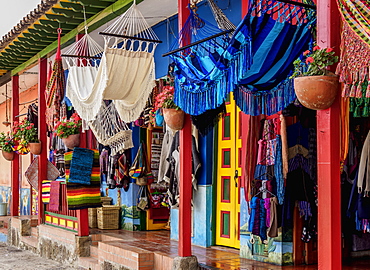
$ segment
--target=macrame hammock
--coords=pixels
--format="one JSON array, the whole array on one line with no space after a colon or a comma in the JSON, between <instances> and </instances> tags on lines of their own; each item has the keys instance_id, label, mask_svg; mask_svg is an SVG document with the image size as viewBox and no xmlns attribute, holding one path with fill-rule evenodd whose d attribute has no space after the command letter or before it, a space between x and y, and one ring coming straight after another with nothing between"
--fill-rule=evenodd
<instances>
[{"instance_id":1,"label":"macrame hammock","mask_svg":"<svg viewBox=\"0 0 370 270\"><path fill-rule=\"evenodd\" d=\"M229 62L228 79L234 89L234 98L237 104L243 112L254 116L262 114L272 115L288 106L296 98L292 84L292 80L287 79L293 68L293 61L298 58L301 53L307 49L309 42L312 38L312 30L315 20L314 10L289 3L280 2L276 0L262 1L253 0L251 4L248 13L237 28L224 56Z\"/></svg>"},{"instance_id":2,"label":"macrame hammock","mask_svg":"<svg viewBox=\"0 0 370 270\"><path fill-rule=\"evenodd\" d=\"M340 76L340 81L345 84L342 94L343 97L352 97L357 99L351 101L351 103L363 104L361 106L369 106L370 90L370 84L367 83L370 79L370 4L368 0L337 0L343 23L340 61L337 67L336 73ZM369 116L368 107L365 116Z\"/></svg>"},{"instance_id":3,"label":"macrame hammock","mask_svg":"<svg viewBox=\"0 0 370 270\"><path fill-rule=\"evenodd\" d=\"M87 28L85 25L85 35L79 40L68 50L62 55L68 67L68 74L66 86L66 95L70 100L74 108L82 119L87 120L91 120L89 107L84 106L83 101L90 96L96 78L101 57L103 53L103 49L87 32Z\"/></svg>"},{"instance_id":4,"label":"macrame hammock","mask_svg":"<svg viewBox=\"0 0 370 270\"><path fill-rule=\"evenodd\" d=\"M125 149L133 148L132 132L129 128L126 123L121 120L113 103L107 105L103 102L98 114L97 119L89 122L89 126L99 143L103 145L109 145L111 152L112 156L123 153Z\"/></svg>"},{"instance_id":5,"label":"macrame hammock","mask_svg":"<svg viewBox=\"0 0 370 270\"><path fill-rule=\"evenodd\" d=\"M80 101L86 98L91 93L98 71L99 63L104 49L96 42L95 42L87 32L87 28L85 25L85 35L63 55L68 66L69 72L66 90L66 95L71 101L74 108L78 113L82 119L86 120L89 114L85 107L81 105ZM112 155L123 152L126 149L133 147L132 140L132 132L124 122L120 118L117 111L112 103L107 106L103 101L96 119L87 122L99 143L110 146Z\"/></svg>"},{"instance_id":6,"label":"macrame hammock","mask_svg":"<svg viewBox=\"0 0 370 270\"><path fill-rule=\"evenodd\" d=\"M208 110L215 109L223 103L230 89L227 86L227 77L223 74L227 63L222 62L221 56L227 47L229 39L229 34L235 27L227 19L218 12L219 17L219 22L229 22L219 26L224 29L222 29L203 19L196 13L197 9L196 4L189 5L190 10L190 14L179 34L179 36L175 43L171 46L171 51L162 56L170 55L175 65L174 73L175 79L175 88L174 101L182 110L191 115L199 115ZM183 47L179 46L186 45Z\"/></svg>"},{"instance_id":7,"label":"macrame hammock","mask_svg":"<svg viewBox=\"0 0 370 270\"><path fill-rule=\"evenodd\" d=\"M134 1L131 7L106 29L99 34L104 35L105 45L105 49L100 64L96 79L90 95L80 101L89 113L86 117L87 120L93 120L98 113L103 100L112 100L122 120L126 122L131 122L137 119L144 108L151 91L155 85L154 54L155 49L159 41L156 35L145 20L141 13L137 8L136 1Z\"/></svg>"},{"instance_id":8,"label":"macrame hammock","mask_svg":"<svg viewBox=\"0 0 370 270\"><path fill-rule=\"evenodd\" d=\"M60 119L60 110L61 102L64 96L65 80L61 54L61 48L60 44L62 29L58 28L57 30L58 36L58 45L56 54L53 66L49 80L48 80L45 93L47 109L46 108L47 122L48 125L51 129L54 125L54 118Z\"/></svg>"}]
</instances>

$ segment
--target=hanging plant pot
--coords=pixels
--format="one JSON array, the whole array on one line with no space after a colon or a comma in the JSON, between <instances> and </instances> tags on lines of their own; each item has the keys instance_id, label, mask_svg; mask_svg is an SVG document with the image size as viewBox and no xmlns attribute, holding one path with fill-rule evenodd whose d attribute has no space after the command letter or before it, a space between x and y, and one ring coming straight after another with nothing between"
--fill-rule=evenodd
<instances>
[{"instance_id":1,"label":"hanging plant pot","mask_svg":"<svg viewBox=\"0 0 370 270\"><path fill-rule=\"evenodd\" d=\"M8 161L12 161L14 158L14 153L13 151L11 152L2 151L2 154L4 158Z\"/></svg>"},{"instance_id":2,"label":"hanging plant pot","mask_svg":"<svg viewBox=\"0 0 370 270\"><path fill-rule=\"evenodd\" d=\"M75 147L78 147L80 143L80 134L72 134L65 138L62 138L63 143L64 143L67 148L72 149Z\"/></svg>"},{"instance_id":3,"label":"hanging plant pot","mask_svg":"<svg viewBox=\"0 0 370 270\"><path fill-rule=\"evenodd\" d=\"M298 99L302 105L310 109L316 110L320 110L327 109L331 106L335 99L337 95L338 87L339 83L338 76L306 76L294 78L294 89Z\"/></svg>"},{"instance_id":4,"label":"hanging plant pot","mask_svg":"<svg viewBox=\"0 0 370 270\"><path fill-rule=\"evenodd\" d=\"M180 109L171 109L163 108L162 110L163 112L164 120L168 126L172 129L176 130L180 130L183 128L184 122L184 112Z\"/></svg>"},{"instance_id":5,"label":"hanging plant pot","mask_svg":"<svg viewBox=\"0 0 370 270\"><path fill-rule=\"evenodd\" d=\"M40 155L42 147L41 144L41 142L33 142L28 144L28 148L29 148L31 153L34 155Z\"/></svg>"}]
</instances>

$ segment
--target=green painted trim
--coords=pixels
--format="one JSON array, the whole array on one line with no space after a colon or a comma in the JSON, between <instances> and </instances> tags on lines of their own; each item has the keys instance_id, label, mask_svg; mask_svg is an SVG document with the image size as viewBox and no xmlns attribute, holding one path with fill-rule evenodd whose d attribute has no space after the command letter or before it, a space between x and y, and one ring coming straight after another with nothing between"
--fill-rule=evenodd
<instances>
[{"instance_id":1,"label":"green painted trim","mask_svg":"<svg viewBox=\"0 0 370 270\"><path fill-rule=\"evenodd\" d=\"M64 215L58 214L51 212L45 211L45 216L46 214L48 215L57 217L66 219L67 220L77 221L78 219L77 217L73 217Z\"/></svg>"},{"instance_id":2,"label":"green painted trim","mask_svg":"<svg viewBox=\"0 0 370 270\"><path fill-rule=\"evenodd\" d=\"M78 233L78 231L76 230L69 229L65 227L58 226L53 224L47 223L44 224L46 225L62 229L69 231Z\"/></svg>"},{"instance_id":3,"label":"green painted trim","mask_svg":"<svg viewBox=\"0 0 370 270\"><path fill-rule=\"evenodd\" d=\"M114 3L95 15L87 19L86 23L90 32L96 29L120 15L127 10L129 6L132 2L132 0L119 0ZM11 76L17 75L17 74L38 61L38 59L45 57L49 57L55 53L58 43L56 39L54 42L49 45L44 49L36 54L31 58L27 61L21 64L15 68L11 71ZM65 47L69 45L74 42L76 35L84 30L85 23L83 22L74 29L69 32L61 38L62 47ZM138 3L142 1L137 1Z\"/></svg>"},{"instance_id":4,"label":"green painted trim","mask_svg":"<svg viewBox=\"0 0 370 270\"><path fill-rule=\"evenodd\" d=\"M212 217L211 226L212 234L211 245L215 245L216 241L216 217L217 191L217 173L218 153L218 134L219 122L215 125L213 133L213 167L212 180L213 178L212 185L212 202L213 200L212 207L213 205L212 212Z\"/></svg>"}]
</instances>

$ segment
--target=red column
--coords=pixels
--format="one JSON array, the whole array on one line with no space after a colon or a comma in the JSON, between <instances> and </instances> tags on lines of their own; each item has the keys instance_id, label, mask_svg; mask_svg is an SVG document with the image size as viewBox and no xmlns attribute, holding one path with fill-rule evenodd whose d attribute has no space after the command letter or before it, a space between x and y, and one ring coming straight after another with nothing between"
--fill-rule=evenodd
<instances>
[{"instance_id":1,"label":"red column","mask_svg":"<svg viewBox=\"0 0 370 270\"><path fill-rule=\"evenodd\" d=\"M11 171L11 199L10 212L11 216L19 216L19 186L20 180L19 182L20 170L19 168L20 164L19 155L15 154L12 162ZM12 117L13 123L19 119L15 116L19 116L19 77L20 76L16 75L12 77L12 97L11 101L12 111Z\"/></svg>"},{"instance_id":2,"label":"red column","mask_svg":"<svg viewBox=\"0 0 370 270\"><path fill-rule=\"evenodd\" d=\"M326 110L317 111L317 143L318 149L317 153L318 157L318 256L318 268L325 270L342 270L342 264L341 225L341 195L340 172L340 95L338 90L338 96L332 107ZM323 48L332 47L338 52L340 44L340 19L338 10L336 0L317 0L317 37L318 45Z\"/></svg>"},{"instance_id":3,"label":"red column","mask_svg":"<svg viewBox=\"0 0 370 270\"><path fill-rule=\"evenodd\" d=\"M38 188L39 186L38 195L38 224L42 224L44 215L44 209L42 201L42 180L47 179L47 139L46 116L45 117L46 107L45 92L47 81L47 77L48 73L47 68L47 58L40 58L38 63L39 67L38 82L38 133L39 139L42 145L42 150L39 156L38 177Z\"/></svg>"},{"instance_id":4,"label":"red column","mask_svg":"<svg viewBox=\"0 0 370 270\"><path fill-rule=\"evenodd\" d=\"M192 186L192 179L191 175L192 169L191 146L192 142L191 125L190 115L186 115L185 119L184 128L180 132L180 195L179 218L179 244L178 255L181 257L187 257L192 255L191 246L191 208ZM187 7L189 3L189 0L178 0L178 15L179 29L183 29L182 28L189 15L189 11ZM183 46L187 44L180 44Z\"/></svg>"},{"instance_id":5,"label":"red column","mask_svg":"<svg viewBox=\"0 0 370 270\"><path fill-rule=\"evenodd\" d=\"M87 236L89 235L88 216L88 208L84 209L76 210L77 214L78 222L78 236ZM88 131L80 134L80 147L87 148L92 146L89 143L87 137L88 132L92 132L90 130ZM79 51L75 53L78 55L86 55L87 52L84 50L87 48L82 48L83 51ZM80 40L84 35L79 33L76 37L76 42Z\"/></svg>"}]
</instances>

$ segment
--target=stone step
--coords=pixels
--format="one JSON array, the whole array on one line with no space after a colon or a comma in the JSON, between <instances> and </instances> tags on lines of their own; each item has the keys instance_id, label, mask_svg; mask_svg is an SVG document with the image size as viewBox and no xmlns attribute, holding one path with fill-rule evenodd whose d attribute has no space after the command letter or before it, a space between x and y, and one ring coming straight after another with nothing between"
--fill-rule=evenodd
<instances>
[{"instance_id":1,"label":"stone step","mask_svg":"<svg viewBox=\"0 0 370 270\"><path fill-rule=\"evenodd\" d=\"M152 270L154 267L154 253L150 251L144 249L129 245L129 242L121 241L104 241L98 243L99 251L99 262L104 263L104 267L111 262L112 266L106 266L114 268L115 265L118 265L137 270Z\"/></svg>"},{"instance_id":2,"label":"stone step","mask_svg":"<svg viewBox=\"0 0 370 270\"><path fill-rule=\"evenodd\" d=\"M99 250L97 245L95 246L96 245L91 245L90 248L90 257L98 259L99 257Z\"/></svg>"},{"instance_id":3,"label":"stone step","mask_svg":"<svg viewBox=\"0 0 370 270\"><path fill-rule=\"evenodd\" d=\"M21 236L21 242L22 242L26 245L35 249L37 249L38 245L38 238L33 236Z\"/></svg>"},{"instance_id":4,"label":"stone step","mask_svg":"<svg viewBox=\"0 0 370 270\"><path fill-rule=\"evenodd\" d=\"M38 238L38 228L36 227L31 227L31 236L36 237L34 238Z\"/></svg>"},{"instance_id":5,"label":"stone step","mask_svg":"<svg viewBox=\"0 0 370 270\"><path fill-rule=\"evenodd\" d=\"M97 258L87 257L79 257L78 261L78 265L81 267L85 269L94 270L101 270L101 268L99 262Z\"/></svg>"}]
</instances>

